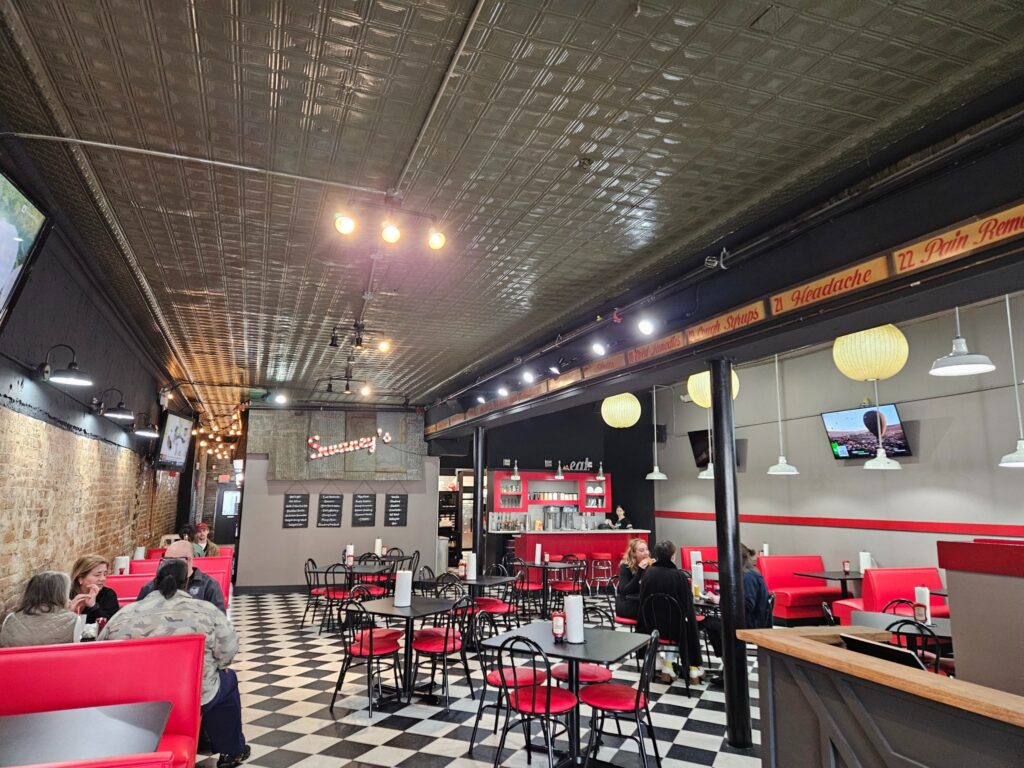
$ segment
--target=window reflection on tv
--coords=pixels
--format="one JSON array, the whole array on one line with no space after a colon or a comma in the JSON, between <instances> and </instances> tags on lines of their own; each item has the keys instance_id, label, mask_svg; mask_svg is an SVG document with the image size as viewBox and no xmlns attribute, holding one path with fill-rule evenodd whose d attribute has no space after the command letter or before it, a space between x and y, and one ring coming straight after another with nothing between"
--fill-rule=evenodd
<instances>
[{"instance_id":1,"label":"window reflection on tv","mask_svg":"<svg viewBox=\"0 0 1024 768\"><path fill-rule=\"evenodd\" d=\"M876 406L825 413L821 414L835 460L875 457L878 446L878 433L880 428L884 450L888 456L909 456L911 452L897 408L894 404Z\"/></svg>"},{"instance_id":2,"label":"window reflection on tv","mask_svg":"<svg viewBox=\"0 0 1024 768\"><path fill-rule=\"evenodd\" d=\"M4 176L0 173L0 322L1 324L11 304L37 239L45 222L45 216Z\"/></svg>"}]
</instances>

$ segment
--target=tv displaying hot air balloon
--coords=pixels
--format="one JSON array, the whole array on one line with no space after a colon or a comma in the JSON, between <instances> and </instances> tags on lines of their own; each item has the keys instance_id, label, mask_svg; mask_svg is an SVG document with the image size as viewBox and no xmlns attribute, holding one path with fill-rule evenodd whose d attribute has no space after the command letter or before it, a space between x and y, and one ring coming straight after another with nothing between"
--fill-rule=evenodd
<instances>
[{"instance_id":1,"label":"tv displaying hot air balloon","mask_svg":"<svg viewBox=\"0 0 1024 768\"><path fill-rule=\"evenodd\" d=\"M912 455L910 449L898 411L894 403L885 405L831 412L821 414L834 458L838 460L875 457L878 445L878 434L881 433L883 447L889 457Z\"/></svg>"}]
</instances>

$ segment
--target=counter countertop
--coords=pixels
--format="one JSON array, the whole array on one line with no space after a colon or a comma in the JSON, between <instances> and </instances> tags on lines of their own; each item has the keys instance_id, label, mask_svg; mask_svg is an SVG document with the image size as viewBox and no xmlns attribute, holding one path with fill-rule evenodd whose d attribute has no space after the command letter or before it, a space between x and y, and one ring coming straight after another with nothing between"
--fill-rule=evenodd
<instances>
[{"instance_id":1,"label":"counter countertop","mask_svg":"<svg viewBox=\"0 0 1024 768\"><path fill-rule=\"evenodd\" d=\"M609 534L646 534L652 532L646 529L599 529L595 530L572 530L550 531L490 531L493 533L505 533L515 535L564 535Z\"/></svg>"}]
</instances>

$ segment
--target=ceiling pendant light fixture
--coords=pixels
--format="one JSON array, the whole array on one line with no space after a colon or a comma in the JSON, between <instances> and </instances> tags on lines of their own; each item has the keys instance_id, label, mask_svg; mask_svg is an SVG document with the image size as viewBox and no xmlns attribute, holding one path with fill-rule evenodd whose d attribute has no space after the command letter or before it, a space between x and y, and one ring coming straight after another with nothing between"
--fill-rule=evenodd
<instances>
[{"instance_id":1,"label":"ceiling pendant light fixture","mask_svg":"<svg viewBox=\"0 0 1024 768\"><path fill-rule=\"evenodd\" d=\"M770 467L767 472L768 475L777 476L798 475L800 471L794 466L789 464L786 460L783 441L781 402L781 391L778 355L775 353L774 360L775 377L777 400L777 418L779 445L779 460L777 464Z\"/></svg>"},{"instance_id":2,"label":"ceiling pendant light fixture","mask_svg":"<svg viewBox=\"0 0 1024 768\"><path fill-rule=\"evenodd\" d=\"M343 394L351 395L353 391L351 387L351 383L350 380L346 379Z\"/></svg>"},{"instance_id":3,"label":"ceiling pendant light fixture","mask_svg":"<svg viewBox=\"0 0 1024 768\"><path fill-rule=\"evenodd\" d=\"M516 459L514 462L513 472L509 480L517 482L521 480L521 477L519 473L518 463Z\"/></svg>"},{"instance_id":4,"label":"ceiling pendant light fixture","mask_svg":"<svg viewBox=\"0 0 1024 768\"><path fill-rule=\"evenodd\" d=\"M711 429L711 412L709 408L707 412L708 436L709 440L708 451L709 460L707 466L698 474L697 479L704 480L715 480L713 454L713 433Z\"/></svg>"},{"instance_id":5,"label":"ceiling pendant light fixture","mask_svg":"<svg viewBox=\"0 0 1024 768\"><path fill-rule=\"evenodd\" d=\"M360 389L360 394L365 397L370 395L372 392L371 387L367 384Z\"/></svg>"},{"instance_id":6,"label":"ceiling pendant light fixture","mask_svg":"<svg viewBox=\"0 0 1024 768\"><path fill-rule=\"evenodd\" d=\"M338 333L336 325L332 330L329 345L330 347L339 348L339 338Z\"/></svg>"},{"instance_id":7,"label":"ceiling pendant light fixture","mask_svg":"<svg viewBox=\"0 0 1024 768\"><path fill-rule=\"evenodd\" d=\"M594 341L591 346L592 351L595 355L599 357L603 357L606 353L607 349L603 343L599 341Z\"/></svg>"},{"instance_id":8,"label":"ceiling pendant light fixture","mask_svg":"<svg viewBox=\"0 0 1024 768\"><path fill-rule=\"evenodd\" d=\"M1015 451L1002 457L998 466L1006 468L1024 468L1024 421L1022 417L1019 383L1016 366L1010 303L1009 295L1007 293L1005 300L1007 319L1007 324L1010 342L1010 353L1014 392L1018 424L1018 439Z\"/></svg>"},{"instance_id":9,"label":"ceiling pendant light fixture","mask_svg":"<svg viewBox=\"0 0 1024 768\"><path fill-rule=\"evenodd\" d=\"M640 401L632 394L628 392L606 398L601 405L601 416L605 423L612 428L623 429L634 426L639 420L642 412Z\"/></svg>"},{"instance_id":10,"label":"ceiling pendant light fixture","mask_svg":"<svg viewBox=\"0 0 1024 768\"><path fill-rule=\"evenodd\" d=\"M875 406L876 410L874 420L877 442L876 457L865 463L864 470L901 470L901 464L888 457L884 448L883 437L886 430L886 420L881 410L878 395L878 381L894 376L902 370L909 356L909 346L905 336L895 325L887 324L852 334L838 337L833 343L833 359L838 369L849 378L858 381L870 381L874 382Z\"/></svg>"},{"instance_id":11,"label":"ceiling pendant light fixture","mask_svg":"<svg viewBox=\"0 0 1024 768\"><path fill-rule=\"evenodd\" d=\"M343 235L348 235L354 233L356 226L356 222L351 216L338 212L335 216L334 226L339 233Z\"/></svg>"},{"instance_id":12,"label":"ceiling pendant light fixture","mask_svg":"<svg viewBox=\"0 0 1024 768\"><path fill-rule=\"evenodd\" d=\"M648 318L643 318L638 321L637 328L642 335L649 336L654 333L655 327L653 321Z\"/></svg>"},{"instance_id":13,"label":"ceiling pendant light fixture","mask_svg":"<svg viewBox=\"0 0 1024 768\"><path fill-rule=\"evenodd\" d=\"M707 370L703 372L691 375L686 382L687 392L694 403L703 408L711 409L711 393L710 374ZM731 371L731 392L733 400L737 399L740 389L740 382L736 370Z\"/></svg>"},{"instance_id":14,"label":"ceiling pendant light fixture","mask_svg":"<svg viewBox=\"0 0 1024 768\"><path fill-rule=\"evenodd\" d=\"M486 398L482 395L478 395L476 398L477 403L481 404L485 404L486 402Z\"/></svg>"},{"instance_id":15,"label":"ceiling pendant light fixture","mask_svg":"<svg viewBox=\"0 0 1024 768\"><path fill-rule=\"evenodd\" d=\"M147 422L145 426L133 428L134 435L144 438L151 439L159 438L159 432L156 426L151 423Z\"/></svg>"},{"instance_id":16,"label":"ceiling pendant light fixture","mask_svg":"<svg viewBox=\"0 0 1024 768\"><path fill-rule=\"evenodd\" d=\"M389 244L393 244L398 242L401 236L401 232L399 228L388 220L385 220L382 224L381 235L382 239Z\"/></svg>"},{"instance_id":17,"label":"ceiling pendant light fixture","mask_svg":"<svg viewBox=\"0 0 1024 768\"><path fill-rule=\"evenodd\" d=\"M646 480L656 481L667 480L667 475L660 471L658 464L657 443L656 394L657 387L655 385L652 389L652 409L653 443L653 470L645 476Z\"/></svg>"},{"instance_id":18,"label":"ceiling pendant light fixture","mask_svg":"<svg viewBox=\"0 0 1024 768\"><path fill-rule=\"evenodd\" d=\"M434 229L431 229L428 239L428 245L431 250L439 250L445 246L446 238L444 234L438 230Z\"/></svg>"},{"instance_id":19,"label":"ceiling pendant light fixture","mask_svg":"<svg viewBox=\"0 0 1024 768\"><path fill-rule=\"evenodd\" d=\"M960 327L959 308L955 307L955 314L956 334L953 340L951 353L935 360L932 365L929 374L935 376L951 377L956 376L976 375L994 371L996 367L986 355L969 353L966 341L961 334Z\"/></svg>"},{"instance_id":20,"label":"ceiling pendant light fixture","mask_svg":"<svg viewBox=\"0 0 1024 768\"><path fill-rule=\"evenodd\" d=\"M391 349L391 344L390 340L385 339L378 342L378 349L383 353L388 353Z\"/></svg>"},{"instance_id":21,"label":"ceiling pendant light fixture","mask_svg":"<svg viewBox=\"0 0 1024 768\"><path fill-rule=\"evenodd\" d=\"M595 478L596 481L605 481L605 476L603 470L603 460L599 464L599 470Z\"/></svg>"},{"instance_id":22,"label":"ceiling pendant light fixture","mask_svg":"<svg viewBox=\"0 0 1024 768\"><path fill-rule=\"evenodd\" d=\"M327 383L326 392L329 393L333 393L333 383L331 379L328 379Z\"/></svg>"},{"instance_id":23,"label":"ceiling pendant light fixture","mask_svg":"<svg viewBox=\"0 0 1024 768\"><path fill-rule=\"evenodd\" d=\"M497 393L500 397L506 397L509 395L509 391L506 387L502 386L498 388Z\"/></svg>"},{"instance_id":24,"label":"ceiling pendant light fixture","mask_svg":"<svg viewBox=\"0 0 1024 768\"><path fill-rule=\"evenodd\" d=\"M557 471L554 477L555 480L565 480L564 475L562 469L562 465L559 459L557 466Z\"/></svg>"},{"instance_id":25,"label":"ceiling pendant light fixture","mask_svg":"<svg viewBox=\"0 0 1024 768\"><path fill-rule=\"evenodd\" d=\"M48 381L55 384L80 387L92 386L93 382L89 376L78 367L75 350L66 344L58 344L51 347L47 352L42 363L38 366L37 370L43 381ZM51 353L58 348L68 349L72 358L66 369L53 370L49 360Z\"/></svg>"},{"instance_id":26,"label":"ceiling pendant light fixture","mask_svg":"<svg viewBox=\"0 0 1024 768\"><path fill-rule=\"evenodd\" d=\"M536 378L535 374L531 370L527 370L522 373L522 378L524 382L529 384L535 382Z\"/></svg>"}]
</instances>

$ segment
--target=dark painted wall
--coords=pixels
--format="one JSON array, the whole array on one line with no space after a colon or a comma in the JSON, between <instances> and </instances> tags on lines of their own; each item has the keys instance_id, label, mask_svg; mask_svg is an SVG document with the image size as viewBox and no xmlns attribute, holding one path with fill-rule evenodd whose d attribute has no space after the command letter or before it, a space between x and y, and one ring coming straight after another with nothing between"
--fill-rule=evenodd
<instances>
[{"instance_id":1,"label":"dark painted wall","mask_svg":"<svg viewBox=\"0 0 1024 768\"><path fill-rule=\"evenodd\" d=\"M649 393L636 393L641 403L642 413L637 424L627 429L610 428L601 421L603 435L605 471L612 475L613 504L623 506L629 519L635 528L643 528L655 531L655 508L654 481L649 481L644 478L652 470L652 451L653 429L651 425L651 399Z\"/></svg>"}]
</instances>

